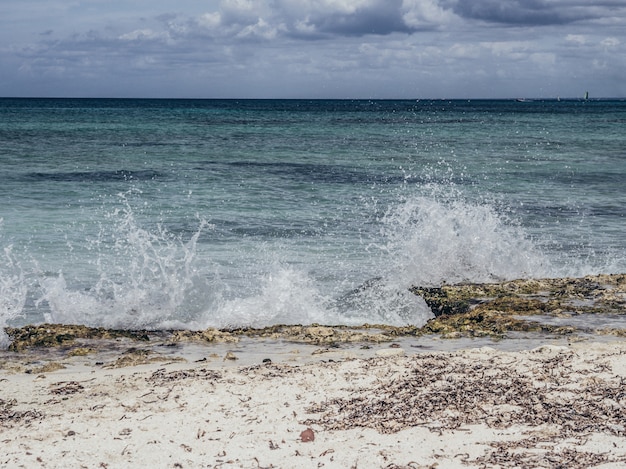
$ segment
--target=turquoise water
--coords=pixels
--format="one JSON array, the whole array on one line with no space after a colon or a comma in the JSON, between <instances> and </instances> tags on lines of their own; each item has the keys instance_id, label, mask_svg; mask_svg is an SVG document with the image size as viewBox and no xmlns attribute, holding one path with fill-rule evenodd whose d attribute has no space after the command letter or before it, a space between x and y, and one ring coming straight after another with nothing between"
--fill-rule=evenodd
<instances>
[{"instance_id":1,"label":"turquoise water","mask_svg":"<svg viewBox=\"0 0 626 469\"><path fill-rule=\"evenodd\" d=\"M431 314L423 302L405 292L409 285L436 285L449 282L626 272L625 244L626 101L387 101L0 99L0 324L18 325L45 321L146 328L263 325L282 323L359 323L422 324Z\"/></svg>"}]
</instances>

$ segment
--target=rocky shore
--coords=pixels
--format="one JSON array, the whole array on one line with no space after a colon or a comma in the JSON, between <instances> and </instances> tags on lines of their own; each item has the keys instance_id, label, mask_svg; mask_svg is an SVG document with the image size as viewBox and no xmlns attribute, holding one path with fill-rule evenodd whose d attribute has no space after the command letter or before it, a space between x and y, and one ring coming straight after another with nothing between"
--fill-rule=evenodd
<instances>
[{"instance_id":1,"label":"rocky shore","mask_svg":"<svg viewBox=\"0 0 626 469\"><path fill-rule=\"evenodd\" d=\"M270 467L431 468L523 467L614 468L626 466L626 335L623 323L626 312L626 275L601 275L576 279L520 280L495 284L457 285L414 289L430 306L436 316L422 327L366 325L357 328L321 325L197 331L131 331L48 324L6 329L12 341L9 350L0 351L0 467L196 467L247 468ZM516 339L520 343L515 351L505 347Z\"/></svg>"},{"instance_id":2,"label":"rocky shore","mask_svg":"<svg viewBox=\"0 0 626 469\"><path fill-rule=\"evenodd\" d=\"M445 338L474 337L486 336L503 339L508 332L542 332L566 335L581 332L609 335L626 336L626 323L621 327L595 328L592 323L586 326L558 325L550 323L549 318L570 318L582 315L615 316L626 316L626 274L617 274L570 278L517 280L499 283L447 285L435 288L413 287L411 291L425 300L436 317L421 327L413 326L398 327L366 324L360 327L309 325L279 325L258 329L251 328L192 331L145 331L116 330L75 325L45 324L5 329L11 340L9 351L20 351L33 347L60 347L71 348L82 339L112 339L125 338L145 343L155 338L173 343L193 341L202 342L236 342L242 337L278 339L319 345L341 343L389 342L404 336L421 336L435 334Z\"/></svg>"}]
</instances>

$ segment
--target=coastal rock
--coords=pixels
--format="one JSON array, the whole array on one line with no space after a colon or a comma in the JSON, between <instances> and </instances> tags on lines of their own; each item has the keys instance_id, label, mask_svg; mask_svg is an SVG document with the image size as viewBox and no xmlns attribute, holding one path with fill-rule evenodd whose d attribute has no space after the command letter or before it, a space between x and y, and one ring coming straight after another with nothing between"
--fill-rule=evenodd
<instances>
[{"instance_id":1,"label":"coastal rock","mask_svg":"<svg viewBox=\"0 0 626 469\"><path fill-rule=\"evenodd\" d=\"M188 342L195 341L206 342L229 343L236 343L240 339L227 331L223 331L212 328L198 331L181 330L173 331L169 341L174 343L179 342Z\"/></svg>"},{"instance_id":2,"label":"coastal rock","mask_svg":"<svg viewBox=\"0 0 626 469\"><path fill-rule=\"evenodd\" d=\"M246 328L231 330L228 332L235 336L244 336L262 338L287 340L295 342L317 345L330 345L338 343L348 343L369 342L378 343L391 341L396 334L395 328L391 328L366 325L360 327L338 326L324 326L317 324L305 325L276 325L258 329L254 328ZM374 332L370 329L379 329Z\"/></svg>"},{"instance_id":3,"label":"coastal rock","mask_svg":"<svg viewBox=\"0 0 626 469\"><path fill-rule=\"evenodd\" d=\"M5 330L11 340L8 350L19 351L32 347L48 347L67 346L72 344L78 339L104 339L127 338L142 341L149 341L149 337L147 331L118 330L114 329L96 328L80 325L48 324L43 324L39 325L28 325L21 328L6 328Z\"/></svg>"},{"instance_id":4,"label":"coastal rock","mask_svg":"<svg viewBox=\"0 0 626 469\"><path fill-rule=\"evenodd\" d=\"M314 337L329 337L334 335L334 331L331 327L319 326L314 326L306 328L306 333Z\"/></svg>"},{"instance_id":5,"label":"coastal rock","mask_svg":"<svg viewBox=\"0 0 626 469\"><path fill-rule=\"evenodd\" d=\"M435 316L422 328L422 332L440 334L444 337L455 338L461 336L503 336L507 331L546 332L561 334L570 334L577 329L571 326L555 326L527 319L537 315L560 317L567 313L575 315L582 314L626 314L626 274L602 275L579 278L525 279L489 284L472 284L444 285L440 287L412 287L412 292L423 297ZM606 330L607 334L621 335L619 330Z\"/></svg>"}]
</instances>

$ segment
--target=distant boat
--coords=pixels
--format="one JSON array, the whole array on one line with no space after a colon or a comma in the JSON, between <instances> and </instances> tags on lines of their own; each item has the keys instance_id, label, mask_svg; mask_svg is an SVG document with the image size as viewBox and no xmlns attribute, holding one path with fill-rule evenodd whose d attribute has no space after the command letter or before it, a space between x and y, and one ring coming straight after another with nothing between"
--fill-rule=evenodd
<instances>
[{"instance_id":1,"label":"distant boat","mask_svg":"<svg viewBox=\"0 0 626 469\"><path fill-rule=\"evenodd\" d=\"M531 99L523 98L518 98L517 97L516 102L532 102L532 100Z\"/></svg>"},{"instance_id":2,"label":"distant boat","mask_svg":"<svg viewBox=\"0 0 626 469\"><path fill-rule=\"evenodd\" d=\"M586 91L584 96L584 100L588 100L589 99L589 95L588 91Z\"/></svg>"}]
</instances>

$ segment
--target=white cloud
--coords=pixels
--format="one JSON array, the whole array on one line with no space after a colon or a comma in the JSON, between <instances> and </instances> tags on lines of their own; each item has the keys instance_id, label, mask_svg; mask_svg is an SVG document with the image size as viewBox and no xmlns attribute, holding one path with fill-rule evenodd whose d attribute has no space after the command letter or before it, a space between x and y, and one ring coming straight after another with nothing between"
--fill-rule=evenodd
<instances>
[{"instance_id":1,"label":"white cloud","mask_svg":"<svg viewBox=\"0 0 626 469\"><path fill-rule=\"evenodd\" d=\"M237 35L238 38L257 38L261 39L270 40L276 37L278 33L278 29L272 26L266 22L263 18L259 18L255 24L248 25L241 30Z\"/></svg>"},{"instance_id":2,"label":"white cloud","mask_svg":"<svg viewBox=\"0 0 626 469\"><path fill-rule=\"evenodd\" d=\"M166 40L169 39L169 34L166 32L156 32L150 29L139 29L141 30L136 30L120 35L119 39L126 41L149 40L162 39Z\"/></svg>"},{"instance_id":3,"label":"white cloud","mask_svg":"<svg viewBox=\"0 0 626 469\"><path fill-rule=\"evenodd\" d=\"M613 48L619 46L621 43L619 39L614 37L608 37L601 41L602 46L606 47L607 48Z\"/></svg>"},{"instance_id":4,"label":"white cloud","mask_svg":"<svg viewBox=\"0 0 626 469\"><path fill-rule=\"evenodd\" d=\"M222 15L218 12L212 12L208 13L201 14L197 19L199 25L205 28L212 29L212 30L216 29L221 25L222 21Z\"/></svg>"},{"instance_id":5,"label":"white cloud","mask_svg":"<svg viewBox=\"0 0 626 469\"><path fill-rule=\"evenodd\" d=\"M568 34L566 37L566 41L575 43L581 45L583 45L587 43L587 38L585 35L577 34Z\"/></svg>"},{"instance_id":6,"label":"white cloud","mask_svg":"<svg viewBox=\"0 0 626 469\"><path fill-rule=\"evenodd\" d=\"M483 55L484 49L480 45L472 44L464 44L456 43L451 46L448 51L448 55L451 57L466 59L478 59Z\"/></svg>"},{"instance_id":7,"label":"white cloud","mask_svg":"<svg viewBox=\"0 0 626 469\"><path fill-rule=\"evenodd\" d=\"M444 9L437 0L404 0L402 5L403 15L406 24L417 29L421 29L425 26L438 26L450 24L457 20L457 16L449 9Z\"/></svg>"},{"instance_id":8,"label":"white cloud","mask_svg":"<svg viewBox=\"0 0 626 469\"><path fill-rule=\"evenodd\" d=\"M491 52L494 55L500 57L504 56L513 59L527 58L528 54L528 50L532 48L532 44L527 41L499 41L495 42L484 42L480 44Z\"/></svg>"}]
</instances>

